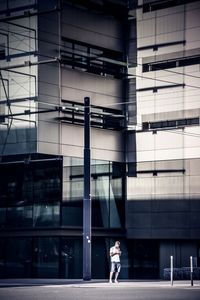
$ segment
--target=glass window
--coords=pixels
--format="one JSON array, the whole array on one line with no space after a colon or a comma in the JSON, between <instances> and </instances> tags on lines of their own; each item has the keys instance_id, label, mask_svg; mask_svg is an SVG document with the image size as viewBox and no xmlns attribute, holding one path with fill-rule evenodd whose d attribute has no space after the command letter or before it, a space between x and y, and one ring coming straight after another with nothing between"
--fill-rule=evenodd
<instances>
[{"instance_id":1,"label":"glass window","mask_svg":"<svg viewBox=\"0 0 200 300\"><path fill-rule=\"evenodd\" d=\"M118 78L122 78L126 72L126 68L118 65L113 61L123 61L123 54L122 52L106 49L81 42L75 41L62 36L63 46L61 50L62 62L63 65L71 66L73 68L92 73L100 75L104 75Z\"/></svg>"},{"instance_id":2,"label":"glass window","mask_svg":"<svg viewBox=\"0 0 200 300\"><path fill-rule=\"evenodd\" d=\"M92 240L92 278L97 279L108 278L109 274L110 262L110 253L109 255L110 246L109 239L107 238L93 237Z\"/></svg>"},{"instance_id":3,"label":"glass window","mask_svg":"<svg viewBox=\"0 0 200 300\"><path fill-rule=\"evenodd\" d=\"M125 215L125 209L123 196L122 191L122 178L114 178L116 179L111 178L110 187L110 227L113 228L119 228L123 227L124 223Z\"/></svg>"},{"instance_id":4,"label":"glass window","mask_svg":"<svg viewBox=\"0 0 200 300\"><path fill-rule=\"evenodd\" d=\"M55 203L51 204L47 203L45 204L34 204L33 213L33 227L55 227L59 226L59 219L60 207L59 203Z\"/></svg>"},{"instance_id":5,"label":"glass window","mask_svg":"<svg viewBox=\"0 0 200 300\"><path fill-rule=\"evenodd\" d=\"M133 262L134 278L141 279L159 278L158 277L159 268L158 270L159 263L159 249L158 242L153 240L135 240L133 246L133 252L132 254L133 258Z\"/></svg>"},{"instance_id":6,"label":"glass window","mask_svg":"<svg viewBox=\"0 0 200 300\"><path fill-rule=\"evenodd\" d=\"M0 209L0 228L4 228L6 225L6 209L7 208L3 207L1 208Z\"/></svg>"},{"instance_id":7,"label":"glass window","mask_svg":"<svg viewBox=\"0 0 200 300\"><path fill-rule=\"evenodd\" d=\"M60 221L59 218L61 194L61 164L59 160L48 161L44 159L38 159L34 161L35 156L28 158L21 156L18 158L20 162L4 164L0 166L0 176L1 180L0 189L0 227L5 227L13 228L39 226L39 227L50 226L54 227L59 225Z\"/></svg>"},{"instance_id":8,"label":"glass window","mask_svg":"<svg viewBox=\"0 0 200 300\"><path fill-rule=\"evenodd\" d=\"M199 118L190 118L192 119L187 119L187 125L198 125L199 123Z\"/></svg>"},{"instance_id":9,"label":"glass window","mask_svg":"<svg viewBox=\"0 0 200 300\"><path fill-rule=\"evenodd\" d=\"M84 71L88 70L87 69L87 67L86 67L89 61L88 58L88 47L81 45L75 44L75 49L74 62L77 70L78 69Z\"/></svg>"},{"instance_id":10,"label":"glass window","mask_svg":"<svg viewBox=\"0 0 200 300\"><path fill-rule=\"evenodd\" d=\"M176 127L176 121L174 120L172 121L168 121L168 127Z\"/></svg>"},{"instance_id":11,"label":"glass window","mask_svg":"<svg viewBox=\"0 0 200 300\"><path fill-rule=\"evenodd\" d=\"M95 227L101 227L108 228L109 226L109 207L110 203L109 199L110 193L110 189L109 176L98 176L98 174L97 173L97 178L92 180L91 182L92 192L91 191L92 199L92 225Z\"/></svg>"},{"instance_id":12,"label":"glass window","mask_svg":"<svg viewBox=\"0 0 200 300\"><path fill-rule=\"evenodd\" d=\"M150 127L151 129L160 128L162 127L162 122L152 122L154 123L150 123Z\"/></svg>"},{"instance_id":13,"label":"glass window","mask_svg":"<svg viewBox=\"0 0 200 300\"><path fill-rule=\"evenodd\" d=\"M122 164L113 163L95 160L91 162L91 188L92 210L92 227L113 228L120 228L124 226L124 220L125 202L123 194L123 176L124 176ZM63 194L62 217L62 224L65 226L82 226L83 218L83 185L84 181L83 170L83 161L80 161L81 165L77 165L69 167L64 167L63 175Z\"/></svg>"},{"instance_id":14,"label":"glass window","mask_svg":"<svg viewBox=\"0 0 200 300\"><path fill-rule=\"evenodd\" d=\"M17 277L20 278L25 278L23 277L29 278L31 277L32 263L32 239L30 238L10 238L6 239L6 265L5 276L9 278Z\"/></svg>"},{"instance_id":15,"label":"glass window","mask_svg":"<svg viewBox=\"0 0 200 300\"><path fill-rule=\"evenodd\" d=\"M98 60L98 58L102 58L104 55L102 50L96 49L92 49L91 47L90 52L90 58L91 66L97 66L95 65L99 66L98 65L102 67L103 67L103 62L102 60Z\"/></svg>"},{"instance_id":16,"label":"glass window","mask_svg":"<svg viewBox=\"0 0 200 300\"><path fill-rule=\"evenodd\" d=\"M200 60L200 57L199 56L195 57L181 58L176 60L166 61L151 63L143 64L143 72L157 71L165 69L176 68L177 66L181 67L183 66L187 66L197 64L199 64Z\"/></svg>"},{"instance_id":17,"label":"glass window","mask_svg":"<svg viewBox=\"0 0 200 300\"><path fill-rule=\"evenodd\" d=\"M50 201L58 201L60 197L61 193L60 184L60 179L59 170L60 172L58 165L56 167L56 162L49 164L48 163L37 165L39 164L34 165L33 175L34 187L34 198L36 202L43 201L43 202Z\"/></svg>"},{"instance_id":18,"label":"glass window","mask_svg":"<svg viewBox=\"0 0 200 300\"><path fill-rule=\"evenodd\" d=\"M17 207L8 207L7 210L7 222L6 226L9 227L32 227L32 206L21 206Z\"/></svg>"},{"instance_id":19,"label":"glass window","mask_svg":"<svg viewBox=\"0 0 200 300\"><path fill-rule=\"evenodd\" d=\"M5 240L1 238L0 241L0 278L4 278L5 276Z\"/></svg>"},{"instance_id":20,"label":"glass window","mask_svg":"<svg viewBox=\"0 0 200 300\"><path fill-rule=\"evenodd\" d=\"M62 225L65 226L82 226L83 224L83 199L77 200L76 199L71 201L66 201L62 209Z\"/></svg>"},{"instance_id":21,"label":"glass window","mask_svg":"<svg viewBox=\"0 0 200 300\"><path fill-rule=\"evenodd\" d=\"M59 274L59 238L53 237L43 237L41 238L34 238L33 253L33 276L39 278L58 278Z\"/></svg>"},{"instance_id":22,"label":"glass window","mask_svg":"<svg viewBox=\"0 0 200 300\"><path fill-rule=\"evenodd\" d=\"M83 222L83 166L76 165L73 167L64 167L63 172L63 196L62 217L62 225L67 226L82 226Z\"/></svg>"},{"instance_id":23,"label":"glass window","mask_svg":"<svg viewBox=\"0 0 200 300\"><path fill-rule=\"evenodd\" d=\"M185 126L187 124L187 120L186 119L182 119L177 121L178 122L178 126Z\"/></svg>"},{"instance_id":24,"label":"glass window","mask_svg":"<svg viewBox=\"0 0 200 300\"><path fill-rule=\"evenodd\" d=\"M71 278L69 279L78 278L82 278L82 249L82 238L61 238L61 277L66 279Z\"/></svg>"}]
</instances>

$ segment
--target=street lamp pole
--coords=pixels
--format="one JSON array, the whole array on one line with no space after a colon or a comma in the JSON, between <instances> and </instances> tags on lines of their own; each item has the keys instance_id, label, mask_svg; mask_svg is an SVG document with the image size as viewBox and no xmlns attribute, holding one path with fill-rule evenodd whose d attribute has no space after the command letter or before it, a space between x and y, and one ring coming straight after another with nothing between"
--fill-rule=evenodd
<instances>
[{"instance_id":1,"label":"street lamp pole","mask_svg":"<svg viewBox=\"0 0 200 300\"><path fill-rule=\"evenodd\" d=\"M91 173L90 166L90 98L85 96L84 101L84 188L83 211L83 281L87 281L91 280L91 205L90 182Z\"/></svg>"}]
</instances>

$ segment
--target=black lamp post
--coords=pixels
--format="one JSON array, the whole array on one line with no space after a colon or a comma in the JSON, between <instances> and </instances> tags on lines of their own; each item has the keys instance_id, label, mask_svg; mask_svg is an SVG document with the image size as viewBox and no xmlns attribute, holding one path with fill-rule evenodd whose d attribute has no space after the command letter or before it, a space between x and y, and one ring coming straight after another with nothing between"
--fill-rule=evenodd
<instances>
[{"instance_id":1,"label":"black lamp post","mask_svg":"<svg viewBox=\"0 0 200 300\"><path fill-rule=\"evenodd\" d=\"M91 205L90 182L91 173L90 166L90 98L85 96L84 101L84 188L83 211L83 281L87 281L91 280Z\"/></svg>"}]
</instances>

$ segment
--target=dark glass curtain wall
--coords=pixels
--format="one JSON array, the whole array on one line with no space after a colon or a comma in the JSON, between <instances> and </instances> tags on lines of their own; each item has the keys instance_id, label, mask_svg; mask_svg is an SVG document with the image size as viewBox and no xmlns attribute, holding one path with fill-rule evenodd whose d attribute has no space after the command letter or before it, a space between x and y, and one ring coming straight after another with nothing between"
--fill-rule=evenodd
<instances>
[{"instance_id":1,"label":"dark glass curtain wall","mask_svg":"<svg viewBox=\"0 0 200 300\"><path fill-rule=\"evenodd\" d=\"M28 237L26 238L0 238L0 278L49 278L55 278L78 279L82 278L82 237L36 237L32 238ZM143 279L158 278L158 255L159 244L157 241L143 240L128 240L120 238L122 254L121 259L121 267L120 279ZM114 245L115 239L102 237L92 237L92 278L97 279L106 279L109 275L110 264L109 249Z\"/></svg>"},{"instance_id":2,"label":"dark glass curtain wall","mask_svg":"<svg viewBox=\"0 0 200 300\"><path fill-rule=\"evenodd\" d=\"M123 190L124 170L123 164L103 161L92 161L91 168L91 187L92 209L92 226L102 228L123 228L124 226L125 203ZM62 224L65 226L82 226L83 189L83 183L84 179L83 170L83 161L80 159L75 159L71 158L66 164L64 160L63 177L63 197L62 220Z\"/></svg>"},{"instance_id":3,"label":"dark glass curtain wall","mask_svg":"<svg viewBox=\"0 0 200 300\"><path fill-rule=\"evenodd\" d=\"M54 159L37 159L34 157L27 158L23 157L18 161L0 164L0 176L1 180L0 189L0 228L15 228L48 227L54 227L59 226L61 193L61 188L62 160Z\"/></svg>"}]
</instances>

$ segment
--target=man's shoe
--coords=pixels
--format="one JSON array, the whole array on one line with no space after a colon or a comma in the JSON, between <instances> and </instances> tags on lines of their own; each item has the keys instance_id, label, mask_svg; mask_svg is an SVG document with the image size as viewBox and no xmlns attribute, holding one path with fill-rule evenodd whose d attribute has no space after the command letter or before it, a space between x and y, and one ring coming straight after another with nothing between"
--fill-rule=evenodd
<instances>
[{"instance_id":1,"label":"man's shoe","mask_svg":"<svg viewBox=\"0 0 200 300\"><path fill-rule=\"evenodd\" d=\"M109 283L112 284L112 280L109 280Z\"/></svg>"},{"instance_id":2,"label":"man's shoe","mask_svg":"<svg viewBox=\"0 0 200 300\"><path fill-rule=\"evenodd\" d=\"M115 280L115 283L119 283L118 280Z\"/></svg>"}]
</instances>

